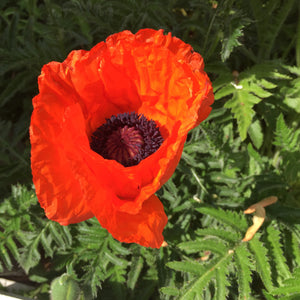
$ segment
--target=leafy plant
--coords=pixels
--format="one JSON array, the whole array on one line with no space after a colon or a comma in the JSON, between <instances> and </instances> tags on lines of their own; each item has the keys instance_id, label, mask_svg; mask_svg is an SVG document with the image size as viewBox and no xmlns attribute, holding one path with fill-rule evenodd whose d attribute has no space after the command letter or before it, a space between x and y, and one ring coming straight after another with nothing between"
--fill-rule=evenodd
<instances>
[{"instance_id":1,"label":"leafy plant","mask_svg":"<svg viewBox=\"0 0 300 300\"><path fill-rule=\"evenodd\" d=\"M70 299L147 299L299 299L300 269L300 173L299 125L300 103L299 58L300 48L299 1L258 0L242 1L238 0L204 1L195 0L139 1L70 0L66 1L5 0L0 3L0 189L0 271L2 277L28 284L31 290L21 293L29 298L42 300L60 296L66 297L65 292L71 289ZM205 67L214 85L215 101L210 117L188 135L180 163L173 176L158 193L169 219L164 235L168 246L156 250L117 242L93 219L64 227L47 219L36 198L30 175L29 123L32 109L31 100L37 93L37 78L43 65L53 60L63 61L72 49L89 49L112 33L127 29L135 31L147 27L165 30L187 42L204 57ZM241 241L252 222L251 216L245 216L242 210L270 195L278 196L278 202L266 208L266 220L250 242Z\"/></svg>"}]
</instances>

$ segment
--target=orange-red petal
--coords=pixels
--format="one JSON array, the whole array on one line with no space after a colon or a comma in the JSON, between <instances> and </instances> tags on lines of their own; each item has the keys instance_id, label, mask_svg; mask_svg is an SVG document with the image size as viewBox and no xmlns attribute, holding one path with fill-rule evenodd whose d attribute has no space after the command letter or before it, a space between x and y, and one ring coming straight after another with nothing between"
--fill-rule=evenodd
<instances>
[{"instance_id":1,"label":"orange-red petal","mask_svg":"<svg viewBox=\"0 0 300 300\"><path fill-rule=\"evenodd\" d=\"M112 210L109 214L109 209L105 208L106 212L105 217L103 217L103 208L95 201L91 201L90 206L101 225L111 233L113 237L122 242L131 243L137 243L146 247L159 248L164 240L162 233L164 228L167 223L167 217L164 211L163 206L159 199L154 194L144 201L143 205L138 214L130 214L125 212L115 211Z\"/></svg>"}]
</instances>

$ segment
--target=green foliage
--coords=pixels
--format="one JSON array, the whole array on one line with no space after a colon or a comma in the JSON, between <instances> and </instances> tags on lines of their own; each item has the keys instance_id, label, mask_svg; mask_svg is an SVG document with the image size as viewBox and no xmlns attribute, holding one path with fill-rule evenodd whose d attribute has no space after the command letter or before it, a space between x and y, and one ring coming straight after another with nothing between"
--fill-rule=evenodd
<instances>
[{"instance_id":1,"label":"green foliage","mask_svg":"<svg viewBox=\"0 0 300 300\"><path fill-rule=\"evenodd\" d=\"M245 218L241 215L234 214L230 211L218 210L211 207L198 207L197 211L213 217L218 222L212 222L208 229L197 230L195 240L178 244L178 247L190 256L181 261L171 262L166 265L171 268L182 273L188 273L188 280L181 285L176 292L174 290L162 289L163 292L169 295L175 294L179 296L178 299L206 299L208 291L211 295L211 299L226 299L226 295L234 296L229 287L238 285L239 295L239 299L247 299L253 294L251 286L255 277L260 277L266 291L272 295L287 294L299 291L293 286L298 278L298 268L295 269L293 275L293 281L287 279L292 277L290 267L287 263L283 251L284 246L280 238L280 233L275 227L279 225L274 221L267 227L266 234L260 237L257 235L249 242L242 242L241 236L245 233L243 224L239 229L236 221L238 217L243 220L242 224L246 222ZM209 253L209 257L206 257L204 253ZM276 287L281 283L281 288ZM267 244L266 239L271 243ZM219 288L223 291L221 294ZM273 269L274 273L270 270Z\"/></svg>"},{"instance_id":2,"label":"green foliage","mask_svg":"<svg viewBox=\"0 0 300 300\"><path fill-rule=\"evenodd\" d=\"M5 0L0 3L0 193L0 272L2 277L29 284L33 289L22 294L32 299L47 300L52 292L52 298L91 300L96 299L240 299L299 299L300 271L300 123L300 71L299 67L300 39L300 6L297 0L245 0L204 1L194 0L138 1L70 0L62 2L57 0ZM189 133L181 160L173 176L158 193L169 219L163 236L170 246L159 249L147 249L139 246L119 243L94 218L78 224L63 226L46 218L36 198L30 175L30 147L28 130L32 108L31 101L37 93L37 78L43 65L53 60L63 61L72 49L88 49L111 34L126 29L134 32L147 27L169 31L189 44L204 57L206 70L212 81L215 94L215 102L209 118ZM270 195L278 196L278 202L266 208L266 221L250 242L241 242L251 222L251 216L245 216L242 210Z\"/></svg>"}]
</instances>

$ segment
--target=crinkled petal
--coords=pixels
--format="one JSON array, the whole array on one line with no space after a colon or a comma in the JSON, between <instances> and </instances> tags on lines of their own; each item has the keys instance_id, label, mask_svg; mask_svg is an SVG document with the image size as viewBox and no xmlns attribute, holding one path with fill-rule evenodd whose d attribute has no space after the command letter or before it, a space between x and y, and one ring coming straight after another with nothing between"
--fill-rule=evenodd
<instances>
[{"instance_id":1,"label":"crinkled petal","mask_svg":"<svg viewBox=\"0 0 300 300\"><path fill-rule=\"evenodd\" d=\"M77 153L74 149L77 143L82 143L83 138L88 145L88 141L85 131L84 120L81 115L81 109L78 103L76 105L76 96L64 77L60 78L58 74L63 75L62 66L58 64L51 64L44 68L42 75L39 80L41 90L39 95L34 98L33 102L35 108L31 118L30 135L32 148L31 155L31 163L33 179L35 186L37 196L48 218L56 221L63 225L79 222L87 219L93 216L89 208L86 204L80 183L75 177L74 167L73 167ZM70 122L75 122L81 130L82 135L80 139L76 139L77 130L70 130ZM76 172L80 174L80 164L77 164L78 168ZM75 114L73 106L77 107L77 111Z\"/></svg>"},{"instance_id":2,"label":"crinkled petal","mask_svg":"<svg viewBox=\"0 0 300 300\"><path fill-rule=\"evenodd\" d=\"M160 248L161 245L164 239L162 233L164 228L167 223L167 217L164 211L163 206L158 198L154 194L144 201L143 205L137 214L129 214L125 212L116 211L109 214L103 211L103 207L98 206L97 201L92 201L90 204L93 212L98 219L101 225L111 233L113 237L122 242L131 243L137 243L145 247Z\"/></svg>"}]
</instances>

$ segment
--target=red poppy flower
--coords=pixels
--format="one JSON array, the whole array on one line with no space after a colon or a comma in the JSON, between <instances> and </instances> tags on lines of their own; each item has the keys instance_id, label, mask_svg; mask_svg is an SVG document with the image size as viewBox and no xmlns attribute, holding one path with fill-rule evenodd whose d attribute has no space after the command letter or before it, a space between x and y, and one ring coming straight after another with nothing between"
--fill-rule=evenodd
<instances>
[{"instance_id":1,"label":"red poppy flower","mask_svg":"<svg viewBox=\"0 0 300 300\"><path fill-rule=\"evenodd\" d=\"M78 50L72 51L63 63L51 62L44 66L38 80L39 93L33 100L34 111L32 115L30 128L32 173L38 199L48 218L65 225L82 221L94 216L119 241L137 243L144 246L159 248L163 241L162 231L167 222L162 204L154 194L170 177L178 164L188 132L206 118L210 113L213 96L211 83L205 72L202 57L193 51L191 47L170 34L164 35L162 30L143 29L134 34L128 31L124 31L111 36L88 51Z\"/></svg>"}]
</instances>

